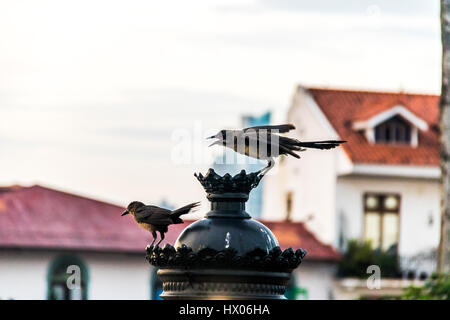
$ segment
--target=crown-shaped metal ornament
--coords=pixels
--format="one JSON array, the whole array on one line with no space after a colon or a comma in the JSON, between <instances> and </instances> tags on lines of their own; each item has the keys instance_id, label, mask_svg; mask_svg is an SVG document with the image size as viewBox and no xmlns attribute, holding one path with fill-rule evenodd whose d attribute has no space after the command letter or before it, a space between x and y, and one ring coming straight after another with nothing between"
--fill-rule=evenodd
<instances>
[{"instance_id":1,"label":"crown-shaped metal ornament","mask_svg":"<svg viewBox=\"0 0 450 320\"><path fill-rule=\"evenodd\" d=\"M214 170L215 169L210 168L205 176L200 173L195 173L194 175L202 185L208 195L214 194L217 195L229 193L234 193L238 194L240 193L248 195L252 189L257 187L262 178L261 171L253 172L247 174L245 170L243 170L238 174L232 176L228 173L222 176L218 175Z\"/></svg>"}]
</instances>

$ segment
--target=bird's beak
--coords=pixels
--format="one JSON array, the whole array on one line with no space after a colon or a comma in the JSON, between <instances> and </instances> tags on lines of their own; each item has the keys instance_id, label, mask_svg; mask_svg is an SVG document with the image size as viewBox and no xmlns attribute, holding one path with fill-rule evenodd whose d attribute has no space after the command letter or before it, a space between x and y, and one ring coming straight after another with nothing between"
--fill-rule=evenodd
<instances>
[{"instance_id":1,"label":"bird's beak","mask_svg":"<svg viewBox=\"0 0 450 320\"><path fill-rule=\"evenodd\" d=\"M208 137L205 139L211 139L215 138L214 134L213 136Z\"/></svg>"},{"instance_id":2,"label":"bird's beak","mask_svg":"<svg viewBox=\"0 0 450 320\"><path fill-rule=\"evenodd\" d=\"M219 140L214 141L212 144L211 144L207 147L210 147L217 144L221 144L221 141Z\"/></svg>"},{"instance_id":3,"label":"bird's beak","mask_svg":"<svg viewBox=\"0 0 450 320\"><path fill-rule=\"evenodd\" d=\"M129 214L129 212L128 211L124 211L121 215L122 216Z\"/></svg>"}]
</instances>

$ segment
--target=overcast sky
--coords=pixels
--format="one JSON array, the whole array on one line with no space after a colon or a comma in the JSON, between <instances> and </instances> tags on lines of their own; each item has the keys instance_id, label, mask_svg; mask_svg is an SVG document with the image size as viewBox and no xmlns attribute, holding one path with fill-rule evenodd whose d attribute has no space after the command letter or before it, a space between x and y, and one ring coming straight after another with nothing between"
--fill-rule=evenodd
<instances>
[{"instance_id":1,"label":"overcast sky","mask_svg":"<svg viewBox=\"0 0 450 320\"><path fill-rule=\"evenodd\" d=\"M440 93L440 51L439 0L387 0L381 1L337 0L169 1L80 1L38 1L2 0L0 7L0 185L20 184L25 185L40 184L124 205L133 199L156 204L163 198L175 205L204 198L203 190L193 176L194 171L205 171L217 149L209 150L203 140L207 133L222 128L239 126L241 114L275 111L275 120L282 121L296 85L321 86ZM179 142L175 138L184 133L199 143L192 151L202 156L187 163L173 163L173 152Z\"/></svg>"}]
</instances>

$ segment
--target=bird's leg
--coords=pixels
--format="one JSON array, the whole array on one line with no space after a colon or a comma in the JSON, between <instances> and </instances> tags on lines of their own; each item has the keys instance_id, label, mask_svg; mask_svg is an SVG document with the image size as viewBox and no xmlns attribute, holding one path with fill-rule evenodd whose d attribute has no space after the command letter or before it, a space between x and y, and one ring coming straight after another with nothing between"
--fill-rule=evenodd
<instances>
[{"instance_id":1,"label":"bird's leg","mask_svg":"<svg viewBox=\"0 0 450 320\"><path fill-rule=\"evenodd\" d=\"M272 158L271 157L268 161L268 166L263 169L262 169L261 174L263 177L266 173L267 174L268 171L274 167L275 163L274 159Z\"/></svg>"},{"instance_id":2,"label":"bird's leg","mask_svg":"<svg viewBox=\"0 0 450 320\"><path fill-rule=\"evenodd\" d=\"M152 231L153 240L150 246L153 247L154 244L156 240L157 236L157 235L156 231Z\"/></svg>"},{"instance_id":3,"label":"bird's leg","mask_svg":"<svg viewBox=\"0 0 450 320\"><path fill-rule=\"evenodd\" d=\"M159 241L156 245L156 247L158 247L160 243L164 240L165 236L163 231L162 233L160 230L160 235L161 237Z\"/></svg>"}]
</instances>

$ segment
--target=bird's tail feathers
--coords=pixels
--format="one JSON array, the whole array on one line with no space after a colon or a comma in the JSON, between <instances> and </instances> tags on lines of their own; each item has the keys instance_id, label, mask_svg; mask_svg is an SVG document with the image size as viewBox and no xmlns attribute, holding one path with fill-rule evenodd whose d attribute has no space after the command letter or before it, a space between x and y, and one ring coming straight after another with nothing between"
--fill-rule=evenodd
<instances>
[{"instance_id":1,"label":"bird's tail feathers","mask_svg":"<svg viewBox=\"0 0 450 320\"><path fill-rule=\"evenodd\" d=\"M291 145L284 145L280 144L279 149L280 147L280 153L283 154L288 154L293 156L298 159L301 157L293 151L302 151L300 147L295 146Z\"/></svg>"},{"instance_id":2,"label":"bird's tail feathers","mask_svg":"<svg viewBox=\"0 0 450 320\"><path fill-rule=\"evenodd\" d=\"M174 224L183 223L183 221L180 217L180 216L188 213L193 209L199 206L200 204L200 202L195 202L182 207L171 212L171 218Z\"/></svg>"}]
</instances>

